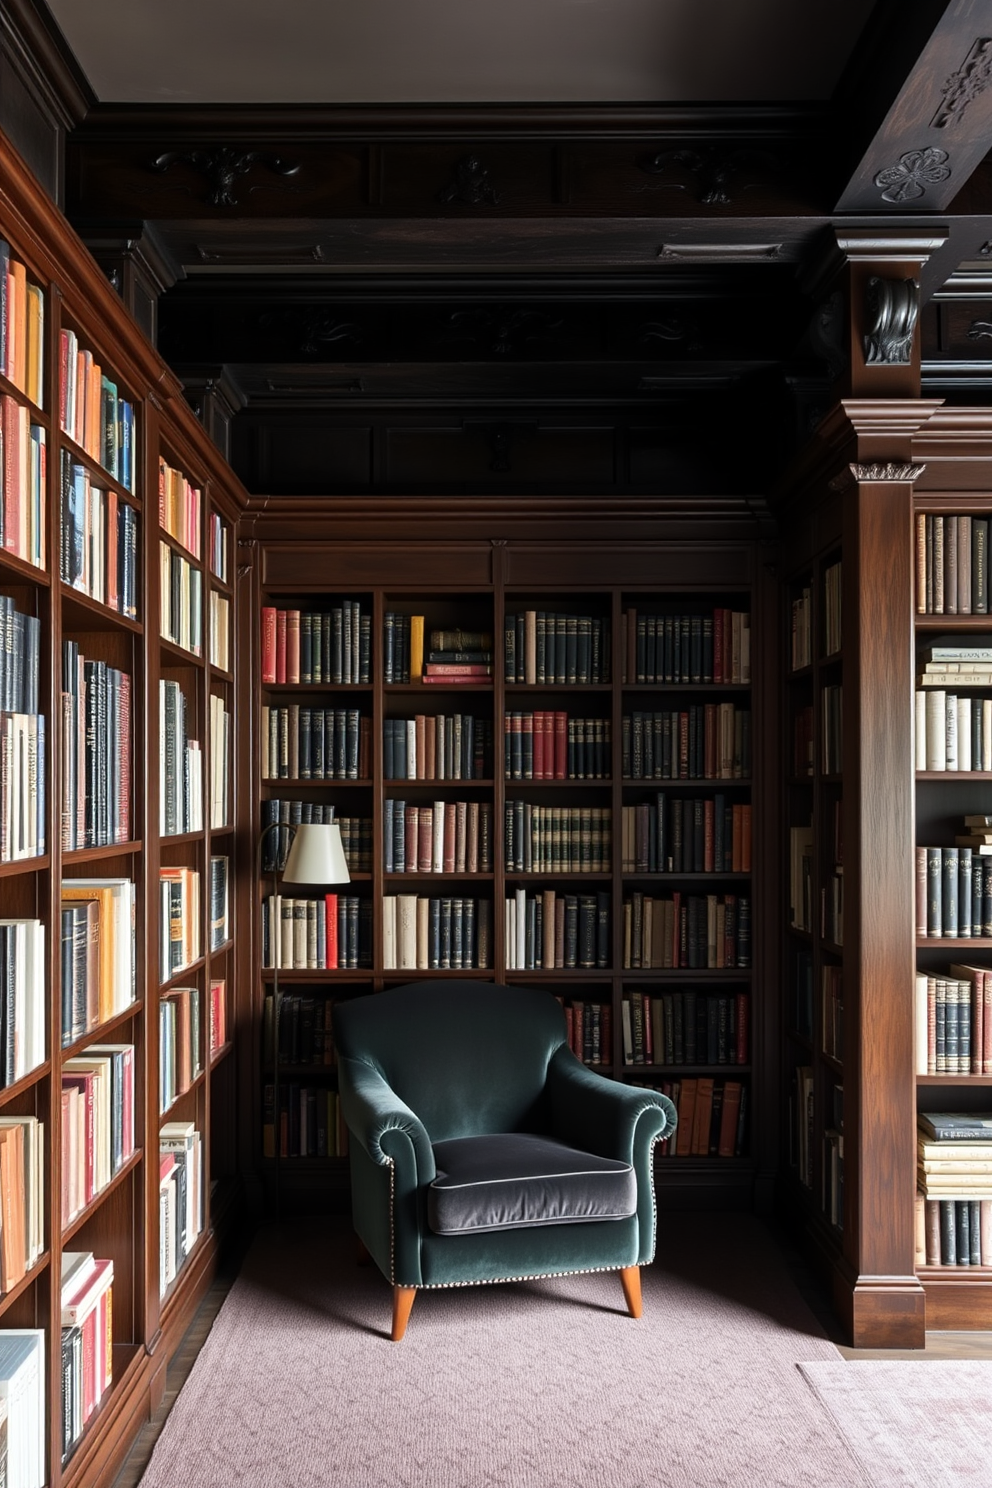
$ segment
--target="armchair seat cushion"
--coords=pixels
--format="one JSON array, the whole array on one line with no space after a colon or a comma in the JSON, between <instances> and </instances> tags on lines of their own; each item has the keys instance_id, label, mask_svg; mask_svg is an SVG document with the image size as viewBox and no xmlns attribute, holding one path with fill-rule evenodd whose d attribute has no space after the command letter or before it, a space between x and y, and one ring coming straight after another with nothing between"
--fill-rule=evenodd
<instances>
[{"instance_id":1,"label":"armchair seat cushion","mask_svg":"<svg viewBox=\"0 0 992 1488\"><path fill-rule=\"evenodd\" d=\"M637 1210L637 1179L630 1164L584 1152L551 1138L525 1133L510 1133L456 1138L433 1144L437 1175L428 1189L428 1222L433 1233L445 1235L630 1218Z\"/></svg>"}]
</instances>

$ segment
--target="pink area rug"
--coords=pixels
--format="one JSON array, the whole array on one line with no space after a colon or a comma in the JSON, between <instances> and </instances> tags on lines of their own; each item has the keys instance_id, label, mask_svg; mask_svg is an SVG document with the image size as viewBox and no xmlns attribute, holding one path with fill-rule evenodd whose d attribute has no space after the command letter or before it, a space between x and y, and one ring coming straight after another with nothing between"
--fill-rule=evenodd
<instances>
[{"instance_id":1,"label":"pink area rug","mask_svg":"<svg viewBox=\"0 0 992 1488\"><path fill-rule=\"evenodd\" d=\"M140 1488L607 1488L869 1488L844 1438L805 1382L796 1364L839 1358L791 1281L769 1233L751 1216L664 1216L663 1258L644 1274L644 1318L627 1317L618 1277L611 1273L419 1294L405 1341L389 1343L390 1290L376 1270L355 1267L352 1238L340 1222L287 1223L259 1234L166 1424Z\"/></svg>"},{"instance_id":2,"label":"pink area rug","mask_svg":"<svg viewBox=\"0 0 992 1488\"><path fill-rule=\"evenodd\" d=\"M837 1424L869 1475L873 1488L988 1488L992 1481L992 1362L977 1360L923 1360L915 1361L887 1361L815 1362L801 1365L802 1372Z\"/></svg>"}]
</instances>

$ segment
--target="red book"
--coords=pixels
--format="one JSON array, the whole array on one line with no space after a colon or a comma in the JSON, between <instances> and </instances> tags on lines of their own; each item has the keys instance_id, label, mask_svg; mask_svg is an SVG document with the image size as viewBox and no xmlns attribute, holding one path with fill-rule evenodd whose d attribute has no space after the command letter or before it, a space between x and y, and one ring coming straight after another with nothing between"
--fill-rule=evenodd
<instances>
[{"instance_id":1,"label":"red book","mask_svg":"<svg viewBox=\"0 0 992 1488\"><path fill-rule=\"evenodd\" d=\"M429 873L432 867L433 847L433 808L424 806L419 808L419 823L417 833L417 850L416 867L418 872Z\"/></svg>"},{"instance_id":2,"label":"red book","mask_svg":"<svg viewBox=\"0 0 992 1488\"><path fill-rule=\"evenodd\" d=\"M718 1155L722 1157L734 1157L736 1136L740 1108L741 1092L741 1082L736 1080L727 1080L725 1084L718 1147Z\"/></svg>"},{"instance_id":3,"label":"red book","mask_svg":"<svg viewBox=\"0 0 992 1488\"><path fill-rule=\"evenodd\" d=\"M276 682L276 608L264 605L261 612L262 634L262 660L261 679L263 684Z\"/></svg>"},{"instance_id":4,"label":"red book","mask_svg":"<svg viewBox=\"0 0 992 1488\"><path fill-rule=\"evenodd\" d=\"M492 668L490 664L472 663L426 663L423 676L456 677L473 677L484 679L492 676Z\"/></svg>"},{"instance_id":5,"label":"red book","mask_svg":"<svg viewBox=\"0 0 992 1488\"><path fill-rule=\"evenodd\" d=\"M554 716L554 779L565 779L567 775L568 731L568 718L567 711L555 711Z\"/></svg>"},{"instance_id":6,"label":"red book","mask_svg":"<svg viewBox=\"0 0 992 1488\"><path fill-rule=\"evenodd\" d=\"M534 711L533 720L533 777L536 781L545 779L545 725L546 711Z\"/></svg>"},{"instance_id":7,"label":"red book","mask_svg":"<svg viewBox=\"0 0 992 1488\"><path fill-rule=\"evenodd\" d=\"M74 1073L66 1071L62 1076L62 1089L75 1089L80 1092L83 1112L83 1150L80 1154L83 1183L80 1197L83 1208L94 1198L95 1150L94 1073Z\"/></svg>"},{"instance_id":8,"label":"red book","mask_svg":"<svg viewBox=\"0 0 992 1488\"><path fill-rule=\"evenodd\" d=\"M426 685L463 685L467 684L479 686L491 683L491 678L477 675L430 675L426 674L421 677L421 682Z\"/></svg>"},{"instance_id":9,"label":"red book","mask_svg":"<svg viewBox=\"0 0 992 1488\"><path fill-rule=\"evenodd\" d=\"M287 680L287 612L283 610L276 610L276 621L275 680L277 684L284 684Z\"/></svg>"},{"instance_id":10,"label":"red book","mask_svg":"<svg viewBox=\"0 0 992 1488\"><path fill-rule=\"evenodd\" d=\"M338 898L337 894L330 893L325 896L325 937L326 941L325 958L325 969L338 969Z\"/></svg>"}]
</instances>

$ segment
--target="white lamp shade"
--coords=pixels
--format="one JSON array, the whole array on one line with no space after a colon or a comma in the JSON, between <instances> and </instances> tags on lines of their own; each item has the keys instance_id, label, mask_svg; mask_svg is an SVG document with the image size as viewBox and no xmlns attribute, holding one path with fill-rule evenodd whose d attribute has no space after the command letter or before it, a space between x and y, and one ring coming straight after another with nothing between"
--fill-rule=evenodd
<instances>
[{"instance_id":1,"label":"white lamp shade","mask_svg":"<svg viewBox=\"0 0 992 1488\"><path fill-rule=\"evenodd\" d=\"M350 883L350 876L342 844L339 825L335 823L311 824L298 825L288 854L283 874L283 883L306 885L329 885Z\"/></svg>"}]
</instances>

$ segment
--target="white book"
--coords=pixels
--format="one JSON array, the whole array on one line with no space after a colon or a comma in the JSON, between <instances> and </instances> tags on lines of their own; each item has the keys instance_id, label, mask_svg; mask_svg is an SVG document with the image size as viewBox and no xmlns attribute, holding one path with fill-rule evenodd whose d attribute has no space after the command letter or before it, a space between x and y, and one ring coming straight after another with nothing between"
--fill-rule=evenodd
<instances>
[{"instance_id":1,"label":"white book","mask_svg":"<svg viewBox=\"0 0 992 1488\"><path fill-rule=\"evenodd\" d=\"M385 970L396 969L396 895L388 895L383 897L383 965Z\"/></svg>"},{"instance_id":2,"label":"white book","mask_svg":"<svg viewBox=\"0 0 992 1488\"><path fill-rule=\"evenodd\" d=\"M518 888L515 892L515 913L516 925L515 929L518 969L526 969L526 891Z\"/></svg>"},{"instance_id":3,"label":"white book","mask_svg":"<svg viewBox=\"0 0 992 1488\"><path fill-rule=\"evenodd\" d=\"M928 756L929 736L927 726L927 692L919 688L915 692L915 728L914 732L915 754L915 770L924 771L932 767L928 764ZM623 852L625 861L627 856L626 847Z\"/></svg>"},{"instance_id":4,"label":"white book","mask_svg":"<svg viewBox=\"0 0 992 1488\"><path fill-rule=\"evenodd\" d=\"M928 985L929 979L925 973L917 973L915 977L914 1032L915 1072L919 1075L925 1075L930 1072L928 1068Z\"/></svg>"},{"instance_id":5,"label":"white book","mask_svg":"<svg viewBox=\"0 0 992 1488\"><path fill-rule=\"evenodd\" d=\"M956 771L958 767L958 746L957 725L958 721L957 698L954 694L948 694L946 700L945 719L946 765L947 771Z\"/></svg>"},{"instance_id":6,"label":"white book","mask_svg":"<svg viewBox=\"0 0 992 1488\"><path fill-rule=\"evenodd\" d=\"M0 1400L6 1408L7 1482L14 1488L43 1488L45 1481L45 1353L44 1330L33 1328L14 1329L5 1327L0 1333Z\"/></svg>"},{"instance_id":7,"label":"white book","mask_svg":"<svg viewBox=\"0 0 992 1488\"><path fill-rule=\"evenodd\" d=\"M429 969L429 949L430 931L429 926L430 902L427 897L422 896L417 898L416 905L416 964L418 970Z\"/></svg>"},{"instance_id":8,"label":"white book","mask_svg":"<svg viewBox=\"0 0 992 1488\"><path fill-rule=\"evenodd\" d=\"M967 697L958 697L957 702L957 719L958 771L968 771L972 770L971 747L971 699Z\"/></svg>"},{"instance_id":9,"label":"white book","mask_svg":"<svg viewBox=\"0 0 992 1488\"><path fill-rule=\"evenodd\" d=\"M396 916L396 941L397 963L399 969L417 969L417 896L413 894L401 894L396 896L397 903Z\"/></svg>"}]
</instances>

